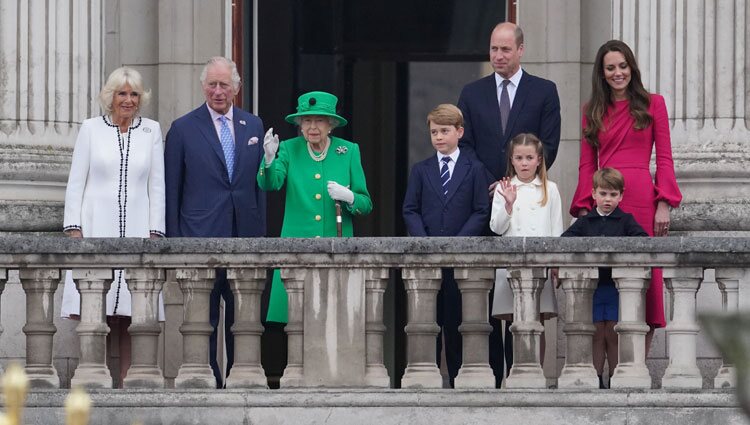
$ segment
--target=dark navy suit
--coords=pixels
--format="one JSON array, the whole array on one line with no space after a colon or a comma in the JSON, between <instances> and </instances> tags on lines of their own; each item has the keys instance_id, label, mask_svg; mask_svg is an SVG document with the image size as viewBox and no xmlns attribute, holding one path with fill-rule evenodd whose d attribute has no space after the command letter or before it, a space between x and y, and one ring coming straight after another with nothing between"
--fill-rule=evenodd
<instances>
[{"instance_id":1,"label":"dark navy suit","mask_svg":"<svg viewBox=\"0 0 750 425\"><path fill-rule=\"evenodd\" d=\"M547 168L551 167L556 157L561 131L560 103L556 87L553 82L532 75L524 70L518 85L512 104L505 131L503 132L500 120L500 109L497 96L498 90L494 73L488 76L468 84L463 88L457 104L464 116L464 135L460 142L461 149L472 153L483 162L490 175L490 180L497 181L506 175L507 157L507 146L511 139L521 133L533 133L543 142ZM505 350L501 335L501 322L490 315L489 322L494 327L490 335L490 363L496 378L496 386L500 388L501 380L504 375L503 356L504 351L509 371L512 364L512 338L509 330L510 322L506 322ZM494 234L487 228L484 235ZM494 298L491 292L490 301Z\"/></svg>"},{"instance_id":2,"label":"dark navy suit","mask_svg":"<svg viewBox=\"0 0 750 425\"><path fill-rule=\"evenodd\" d=\"M524 71L515 94L505 132L501 130L500 115L495 78L493 74L466 85L460 94L458 105L464 116L464 135L460 142L461 149L475 152L476 156L480 159L496 181L506 175L507 154L506 148L513 137L521 133L533 133L543 141L546 164L549 169L555 160L560 139L561 129L560 104L556 87L553 82L532 75Z\"/></svg>"},{"instance_id":3,"label":"dark navy suit","mask_svg":"<svg viewBox=\"0 0 750 425\"><path fill-rule=\"evenodd\" d=\"M413 166L409 179L403 207L403 216L410 236L474 236L481 235L488 222L490 209L487 187L489 183L486 172L482 163L461 151L447 187L449 193L444 196L437 155L433 155ZM438 302L437 321L443 332L437 338L437 357L439 365L442 340L442 334L445 334L446 357L451 386L462 364L462 340L458 328L461 323L461 295L453 276L453 269L443 269L443 279L441 289L438 294Z\"/></svg>"},{"instance_id":4,"label":"dark navy suit","mask_svg":"<svg viewBox=\"0 0 750 425\"><path fill-rule=\"evenodd\" d=\"M174 121L166 137L165 150L166 214L166 237L260 237L266 235L266 207L265 194L257 187L256 176L263 157L263 124L258 117L235 107L233 111L235 154L233 177L230 182L223 150L206 103ZM226 279L226 271L219 268L214 289L211 294L210 319L214 329L210 341L210 355L211 365L217 380L217 386L221 386L221 375L216 358L217 332L220 298L225 297L225 330L227 350L227 374L231 368L234 356L234 340L231 328L234 321L234 301Z\"/></svg>"}]
</instances>

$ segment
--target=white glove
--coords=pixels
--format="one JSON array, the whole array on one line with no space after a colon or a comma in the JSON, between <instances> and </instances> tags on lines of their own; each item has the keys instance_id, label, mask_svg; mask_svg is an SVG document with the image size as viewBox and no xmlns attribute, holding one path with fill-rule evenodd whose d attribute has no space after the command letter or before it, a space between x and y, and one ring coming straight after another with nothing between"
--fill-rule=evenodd
<instances>
[{"instance_id":1,"label":"white glove","mask_svg":"<svg viewBox=\"0 0 750 425\"><path fill-rule=\"evenodd\" d=\"M273 134L273 128L269 128L267 132L265 133L263 145L265 162L266 166L270 165L275 158L279 145L279 139L278 135Z\"/></svg>"},{"instance_id":2,"label":"white glove","mask_svg":"<svg viewBox=\"0 0 750 425\"><path fill-rule=\"evenodd\" d=\"M354 201L354 195L352 191L346 187L339 184L334 181L328 181L327 186L328 193L331 198L337 201L343 201L351 205Z\"/></svg>"}]
</instances>

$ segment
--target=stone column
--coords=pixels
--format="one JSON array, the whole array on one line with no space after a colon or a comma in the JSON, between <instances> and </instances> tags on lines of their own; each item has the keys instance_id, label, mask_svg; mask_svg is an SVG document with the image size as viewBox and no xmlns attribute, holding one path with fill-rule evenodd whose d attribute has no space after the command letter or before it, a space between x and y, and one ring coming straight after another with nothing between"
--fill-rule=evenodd
<instances>
[{"instance_id":1,"label":"stone column","mask_svg":"<svg viewBox=\"0 0 750 425\"><path fill-rule=\"evenodd\" d=\"M750 91L747 86L746 72L748 60L748 6L746 1L684 1L668 0L656 2L613 0L611 18L613 28L611 38L622 39L634 50L645 87L664 96L670 117L673 158L684 200L679 209L674 211L672 229L697 232L716 231L750 231L750 210L746 207L748 188L745 160L750 153L750 132L748 128ZM709 213L711 217L710 227L706 225L705 217Z\"/></svg>"},{"instance_id":2,"label":"stone column","mask_svg":"<svg viewBox=\"0 0 750 425\"><path fill-rule=\"evenodd\" d=\"M215 269L175 269L175 277L183 293L184 299L184 319L180 331L183 336L183 363L178 372L175 382L175 388L215 388L217 383L209 363L209 338L212 331L209 318L210 308L210 293L214 286L215 276Z\"/></svg>"},{"instance_id":3,"label":"stone column","mask_svg":"<svg viewBox=\"0 0 750 425\"><path fill-rule=\"evenodd\" d=\"M7 279L7 270L3 268L0 268L0 295L2 295L3 290L4 290ZM4 330L2 326L0 324L0 336ZM1 365L0 366L0 374L4 373L4 371Z\"/></svg>"},{"instance_id":4,"label":"stone column","mask_svg":"<svg viewBox=\"0 0 750 425\"><path fill-rule=\"evenodd\" d=\"M645 323L645 294L650 283L651 269L639 267L625 268L612 268L612 275L619 293L619 320L615 328L618 333L619 352L618 352L619 362L610 380L611 388L651 388L651 378L645 363L645 336L650 327Z\"/></svg>"},{"instance_id":5,"label":"stone column","mask_svg":"<svg viewBox=\"0 0 750 425\"><path fill-rule=\"evenodd\" d=\"M724 312L732 314L736 313L739 309L739 284L744 274L744 270L740 268L717 268L715 271L715 278L722 295L722 305ZM722 365L719 369L714 381L714 388L735 388L737 380L736 377L736 369L734 364L728 362L725 358Z\"/></svg>"},{"instance_id":6,"label":"stone column","mask_svg":"<svg viewBox=\"0 0 750 425\"><path fill-rule=\"evenodd\" d=\"M25 368L31 388L60 388L60 381L57 372L52 363L53 339L56 329L53 323L54 315L54 293L60 281L60 273L58 269L27 268L19 270L19 276L26 299L26 323L22 330L26 336L26 364Z\"/></svg>"},{"instance_id":7,"label":"stone column","mask_svg":"<svg viewBox=\"0 0 750 425\"><path fill-rule=\"evenodd\" d=\"M567 349L565 364L558 379L558 388L583 388L598 389L597 373L593 365L593 336L595 329L592 320L593 294L597 286L598 268L583 268L561 267L559 271L559 276L565 296L565 314L563 330L566 336L566 345Z\"/></svg>"},{"instance_id":8,"label":"stone column","mask_svg":"<svg viewBox=\"0 0 750 425\"><path fill-rule=\"evenodd\" d=\"M234 363L226 382L227 388L238 388L267 387L267 380L264 370L261 365L261 336L264 329L261 323L261 296L266 280L266 269L253 268L249 269L227 269L227 278L234 296L235 320L232 329L235 344L234 357Z\"/></svg>"},{"instance_id":9,"label":"stone column","mask_svg":"<svg viewBox=\"0 0 750 425\"><path fill-rule=\"evenodd\" d=\"M287 350L288 356L287 365L280 380L280 387L284 388L291 387L299 387L304 386L304 319L304 286L307 275L307 269L281 269L281 276L287 292L288 300L288 322L285 329L287 336Z\"/></svg>"},{"instance_id":10,"label":"stone column","mask_svg":"<svg viewBox=\"0 0 750 425\"><path fill-rule=\"evenodd\" d=\"M365 270L365 282L366 298L365 302L366 316L366 369L365 382L367 386L388 388L390 384L390 378L384 364L384 354L383 339L386 328L383 321L383 299L389 277L389 270L385 268L377 268Z\"/></svg>"},{"instance_id":11,"label":"stone column","mask_svg":"<svg viewBox=\"0 0 750 425\"><path fill-rule=\"evenodd\" d=\"M45 1L31 0L27 1L0 1L0 76L0 144L0 215L0 231L59 231L63 213L64 195L70 161L70 154L79 125L84 119L100 114L97 97L102 84L102 0L94 0L83 2L72 0Z\"/></svg>"},{"instance_id":12,"label":"stone column","mask_svg":"<svg viewBox=\"0 0 750 425\"><path fill-rule=\"evenodd\" d=\"M547 276L547 268L530 268L516 269L508 268L508 277L514 297L514 319L510 329L513 334L513 350L514 362L506 382L506 388L546 388L546 381L540 361L540 337L544 329L540 321L540 295Z\"/></svg>"},{"instance_id":13,"label":"stone column","mask_svg":"<svg viewBox=\"0 0 750 425\"><path fill-rule=\"evenodd\" d=\"M672 301L669 322L666 328L667 340L669 351L669 364L662 379L662 388L667 389L696 388L702 388L702 377L696 362L696 338L700 328L696 321L696 298L703 276L703 269L699 267L687 267L685 268L668 268L664 269L665 284L669 291Z\"/></svg>"},{"instance_id":14,"label":"stone column","mask_svg":"<svg viewBox=\"0 0 750 425\"><path fill-rule=\"evenodd\" d=\"M163 269L151 269L140 268L126 270L126 279L131 296L131 324L128 328L132 342L131 364L123 383L124 388L164 388L164 377L161 369L158 364L158 349L161 326L158 321L159 305L159 297L165 281L165 273Z\"/></svg>"},{"instance_id":15,"label":"stone column","mask_svg":"<svg viewBox=\"0 0 750 425\"><path fill-rule=\"evenodd\" d=\"M442 388L442 377L436 363L436 338L440 329L436 322L437 302L437 293L441 286L441 270L437 268L406 268L401 271L407 294L407 312L408 320L405 330L407 337L407 366L401 382L402 388Z\"/></svg>"},{"instance_id":16,"label":"stone column","mask_svg":"<svg viewBox=\"0 0 750 425\"><path fill-rule=\"evenodd\" d=\"M113 280L113 271L109 269L76 269L72 271L77 288L80 294L80 322L76 328L79 338L81 354L78 365L71 380L71 386L80 386L88 388L113 388L113 381L107 363L107 346L106 339L110 330L106 322L106 295L109 290Z\"/></svg>"},{"instance_id":17,"label":"stone column","mask_svg":"<svg viewBox=\"0 0 750 425\"><path fill-rule=\"evenodd\" d=\"M463 348L462 365L455 379L455 388L495 388L495 378L492 370L489 365L489 337L492 327L488 322L489 312L489 293L494 284L495 276L495 269L481 269L455 268L454 277L461 292L462 304L462 323L459 327L462 337Z\"/></svg>"}]
</instances>

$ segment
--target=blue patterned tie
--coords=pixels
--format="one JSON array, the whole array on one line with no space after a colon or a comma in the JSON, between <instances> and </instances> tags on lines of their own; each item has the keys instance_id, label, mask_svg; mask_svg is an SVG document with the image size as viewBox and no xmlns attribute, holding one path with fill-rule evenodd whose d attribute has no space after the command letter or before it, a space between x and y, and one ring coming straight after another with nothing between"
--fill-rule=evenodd
<instances>
[{"instance_id":1,"label":"blue patterned tie","mask_svg":"<svg viewBox=\"0 0 750 425\"><path fill-rule=\"evenodd\" d=\"M447 187L451 177L448 164L451 160L451 157L445 156L441 159L442 163L440 173L442 185L444 193L444 196L447 196L448 191Z\"/></svg>"},{"instance_id":2,"label":"blue patterned tie","mask_svg":"<svg viewBox=\"0 0 750 425\"><path fill-rule=\"evenodd\" d=\"M223 150L228 173L230 183L231 182L233 173L235 154L235 144L225 116L221 116L219 119L221 123L220 134L220 140Z\"/></svg>"}]
</instances>

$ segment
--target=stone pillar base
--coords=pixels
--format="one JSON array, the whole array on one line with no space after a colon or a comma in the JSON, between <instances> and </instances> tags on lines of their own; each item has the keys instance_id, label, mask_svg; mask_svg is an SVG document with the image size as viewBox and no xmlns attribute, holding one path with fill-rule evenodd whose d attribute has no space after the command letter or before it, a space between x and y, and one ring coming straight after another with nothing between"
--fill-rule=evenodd
<instances>
[{"instance_id":1,"label":"stone pillar base","mask_svg":"<svg viewBox=\"0 0 750 425\"><path fill-rule=\"evenodd\" d=\"M619 363L613 375L610 380L610 388L638 388L651 389L651 378L648 370L645 364L631 365Z\"/></svg>"},{"instance_id":2,"label":"stone pillar base","mask_svg":"<svg viewBox=\"0 0 750 425\"><path fill-rule=\"evenodd\" d=\"M135 365L131 365L123 382L123 388L164 388L165 383L161 369L157 367Z\"/></svg>"},{"instance_id":3,"label":"stone pillar base","mask_svg":"<svg viewBox=\"0 0 750 425\"><path fill-rule=\"evenodd\" d=\"M506 380L506 388L511 389L543 389L547 388L547 382L543 372L543 370L539 364L522 365L514 363L510 373Z\"/></svg>"},{"instance_id":4,"label":"stone pillar base","mask_svg":"<svg viewBox=\"0 0 750 425\"><path fill-rule=\"evenodd\" d=\"M732 366L722 366L719 370L714 380L714 388L719 389L736 388L736 369Z\"/></svg>"},{"instance_id":5,"label":"stone pillar base","mask_svg":"<svg viewBox=\"0 0 750 425\"><path fill-rule=\"evenodd\" d=\"M175 388L216 388L216 379L210 366L201 364L183 364L178 371L178 375L175 379Z\"/></svg>"},{"instance_id":6,"label":"stone pillar base","mask_svg":"<svg viewBox=\"0 0 750 425\"><path fill-rule=\"evenodd\" d=\"M30 388L39 389L56 389L60 388L60 379L54 366L41 366L27 365L24 370L28 378Z\"/></svg>"},{"instance_id":7,"label":"stone pillar base","mask_svg":"<svg viewBox=\"0 0 750 425\"><path fill-rule=\"evenodd\" d=\"M304 370L302 365L288 365L285 369L283 375L280 379L280 388L297 387L301 387L305 386L304 374Z\"/></svg>"},{"instance_id":8,"label":"stone pillar base","mask_svg":"<svg viewBox=\"0 0 750 425\"><path fill-rule=\"evenodd\" d=\"M234 363L229 375L226 380L226 388L267 388L267 379L263 368L257 365L241 364Z\"/></svg>"},{"instance_id":9,"label":"stone pillar base","mask_svg":"<svg viewBox=\"0 0 750 425\"><path fill-rule=\"evenodd\" d=\"M455 388L495 388L495 380L492 369L487 364L469 365L463 364L454 381Z\"/></svg>"},{"instance_id":10,"label":"stone pillar base","mask_svg":"<svg viewBox=\"0 0 750 425\"><path fill-rule=\"evenodd\" d=\"M74 375L71 380L71 387L75 387L78 386L90 389L99 388L113 388L113 381L109 369L105 366L97 365L99 364L91 365L79 364L75 371Z\"/></svg>"},{"instance_id":11,"label":"stone pillar base","mask_svg":"<svg viewBox=\"0 0 750 425\"><path fill-rule=\"evenodd\" d=\"M693 368L682 368L668 367L662 379L662 388L667 389L683 389L694 388L701 389L703 383L700 371L697 367Z\"/></svg>"},{"instance_id":12,"label":"stone pillar base","mask_svg":"<svg viewBox=\"0 0 750 425\"><path fill-rule=\"evenodd\" d=\"M576 364L568 364L564 366L558 379L558 388L565 388L588 389L599 389L599 382L595 368L590 364L574 365Z\"/></svg>"},{"instance_id":13,"label":"stone pillar base","mask_svg":"<svg viewBox=\"0 0 750 425\"><path fill-rule=\"evenodd\" d=\"M374 365L368 365L366 368L365 382L366 386L371 387L375 387L390 388L390 378L388 374L387 369L381 364L376 364Z\"/></svg>"},{"instance_id":14,"label":"stone pillar base","mask_svg":"<svg viewBox=\"0 0 750 425\"><path fill-rule=\"evenodd\" d=\"M428 363L423 365L414 364L407 367L401 382L401 388L442 388L442 377L439 370L435 364Z\"/></svg>"}]
</instances>

